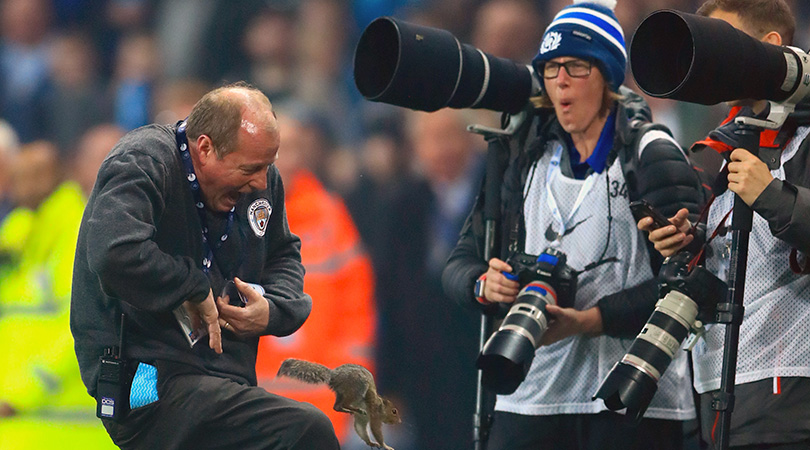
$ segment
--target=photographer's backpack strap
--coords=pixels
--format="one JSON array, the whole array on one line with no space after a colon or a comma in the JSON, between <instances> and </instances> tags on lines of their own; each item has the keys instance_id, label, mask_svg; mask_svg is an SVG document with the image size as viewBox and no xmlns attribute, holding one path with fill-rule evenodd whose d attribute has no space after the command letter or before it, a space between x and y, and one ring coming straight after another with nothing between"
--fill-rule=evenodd
<instances>
[{"instance_id":1,"label":"photographer's backpack strap","mask_svg":"<svg viewBox=\"0 0 810 450\"><path fill-rule=\"evenodd\" d=\"M672 136L670 130L664 125L655 123L637 120L630 123L630 136L628 149L620 159L623 174L627 183L629 199L631 202L641 199L639 181L635 173L644 152L651 143L659 139L664 139L673 143L684 155L687 160L689 159L681 147Z\"/></svg>"},{"instance_id":2,"label":"photographer's backpack strap","mask_svg":"<svg viewBox=\"0 0 810 450\"><path fill-rule=\"evenodd\" d=\"M505 261L516 249L523 251L523 241L525 237L525 228L523 222L523 190L529 168L545 146L545 141L538 138L540 127L548 125L548 119L551 113L547 110L538 109L534 111L534 116L525 122L510 143L510 159L504 174L501 192L502 204L502 218L501 225L502 235L500 241L501 245L499 257Z\"/></svg>"}]
</instances>

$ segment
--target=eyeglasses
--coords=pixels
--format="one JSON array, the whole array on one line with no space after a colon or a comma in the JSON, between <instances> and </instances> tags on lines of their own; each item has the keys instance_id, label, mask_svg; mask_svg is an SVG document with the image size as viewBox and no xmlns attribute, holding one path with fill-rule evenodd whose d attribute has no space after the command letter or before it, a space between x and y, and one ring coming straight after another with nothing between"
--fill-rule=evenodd
<instances>
[{"instance_id":1,"label":"eyeglasses","mask_svg":"<svg viewBox=\"0 0 810 450\"><path fill-rule=\"evenodd\" d=\"M563 63L551 62L546 62L543 68L543 77L546 79L556 79L559 74L561 67L565 67L566 72L570 77L579 78L584 78L590 75L592 66L591 62L575 59L574 60L570 60Z\"/></svg>"}]
</instances>

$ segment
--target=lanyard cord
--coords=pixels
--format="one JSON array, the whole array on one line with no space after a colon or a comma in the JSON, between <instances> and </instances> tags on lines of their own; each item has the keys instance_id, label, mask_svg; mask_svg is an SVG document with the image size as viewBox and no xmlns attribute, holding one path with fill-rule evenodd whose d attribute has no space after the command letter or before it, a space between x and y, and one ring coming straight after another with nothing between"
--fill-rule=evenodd
<instances>
[{"instance_id":1,"label":"lanyard cord","mask_svg":"<svg viewBox=\"0 0 810 450\"><path fill-rule=\"evenodd\" d=\"M208 275L214 256L213 250L221 247L228 238L228 234L234 221L234 215L235 207L229 211L227 221L224 232L218 241L211 247L206 217L204 210L205 206L203 202L200 190L200 185L195 173L191 158L186 132L187 123L184 121L179 121L175 135L178 148L180 153L182 162L186 172L186 177L195 202L195 206L200 219L203 249L204 256L201 263L203 272Z\"/></svg>"},{"instance_id":2,"label":"lanyard cord","mask_svg":"<svg viewBox=\"0 0 810 450\"><path fill-rule=\"evenodd\" d=\"M613 217L612 216L610 195L610 191L609 168L606 167L605 171L606 187L606 196L608 211L607 221L608 221L607 239L601 255L596 261L584 267L580 273L593 269L605 263L618 261L618 258L614 257L603 259L605 256L608 249L611 236L612 222Z\"/></svg>"},{"instance_id":3,"label":"lanyard cord","mask_svg":"<svg viewBox=\"0 0 810 450\"><path fill-rule=\"evenodd\" d=\"M618 258L614 257L604 259L609 246L612 228L612 212L610 196L610 188L609 167L605 167L606 195L608 211L607 219L608 223L607 238L604 248L599 258L595 261L585 266L582 271L577 271L577 275L606 263L618 261ZM520 210L521 216L525 218L523 213L530 188L532 182L538 165L535 162L531 167L526 186L522 197L523 203ZM546 186L550 182L547 171ZM550 190L547 190L547 195L552 195Z\"/></svg>"},{"instance_id":4,"label":"lanyard cord","mask_svg":"<svg viewBox=\"0 0 810 450\"><path fill-rule=\"evenodd\" d=\"M564 236L568 225L579 209L588 193L592 190L597 174L596 172L591 172L585 179L580 189L576 199L567 219L563 218L553 194L551 187L551 183L561 171L561 162L563 149L563 145L558 142L554 153L548 166L545 186L547 203L552 216L558 224L559 228L558 234L560 237Z\"/></svg>"}]
</instances>

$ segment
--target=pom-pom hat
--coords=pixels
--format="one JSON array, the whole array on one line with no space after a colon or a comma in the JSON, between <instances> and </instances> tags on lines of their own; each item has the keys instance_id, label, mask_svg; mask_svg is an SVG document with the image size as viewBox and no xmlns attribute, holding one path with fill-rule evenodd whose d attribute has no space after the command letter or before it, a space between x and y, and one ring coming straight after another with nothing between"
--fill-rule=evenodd
<instances>
[{"instance_id":1,"label":"pom-pom hat","mask_svg":"<svg viewBox=\"0 0 810 450\"><path fill-rule=\"evenodd\" d=\"M597 64L611 89L616 93L624 80L627 58L627 54L623 31L613 11L615 0L593 0L589 1L576 1L571 5L564 8L556 15L545 31L539 52L531 62L538 76L542 78L543 66L549 60L563 56L575 57L591 61Z\"/></svg>"}]
</instances>

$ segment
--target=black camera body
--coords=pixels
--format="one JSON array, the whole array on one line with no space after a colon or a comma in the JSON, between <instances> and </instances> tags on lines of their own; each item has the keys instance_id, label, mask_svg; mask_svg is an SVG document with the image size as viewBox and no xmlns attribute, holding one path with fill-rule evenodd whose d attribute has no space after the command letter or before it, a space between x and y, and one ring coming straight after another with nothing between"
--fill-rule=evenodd
<instances>
[{"instance_id":1,"label":"black camera body","mask_svg":"<svg viewBox=\"0 0 810 450\"><path fill-rule=\"evenodd\" d=\"M477 361L477 365L482 371L482 384L497 394L512 394L524 379L530 368L535 351L540 345L542 337L548 328L549 322L546 306L550 304L565 306L573 305L578 273L566 264L567 256L562 252L552 248L547 248L538 256L518 252L507 260L514 272L504 275L520 283L521 289L498 330L486 342Z\"/></svg>"},{"instance_id":2,"label":"black camera body","mask_svg":"<svg viewBox=\"0 0 810 450\"><path fill-rule=\"evenodd\" d=\"M539 281L549 284L556 293L557 305L564 307L569 307L573 306L577 283L577 272L567 265L567 256L562 252L553 248L546 248L539 256L518 252L512 255L507 262L513 269L510 278L516 279L522 288L535 281Z\"/></svg>"},{"instance_id":3,"label":"black camera body","mask_svg":"<svg viewBox=\"0 0 810 450\"><path fill-rule=\"evenodd\" d=\"M668 258L662 266L659 272L659 298L664 296L671 291L676 291L684 294L694 301L698 307L697 319L705 324L714 322L718 303L726 299L727 284L718 278L702 266L689 267L693 256L690 252L682 251Z\"/></svg>"}]
</instances>

